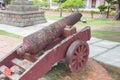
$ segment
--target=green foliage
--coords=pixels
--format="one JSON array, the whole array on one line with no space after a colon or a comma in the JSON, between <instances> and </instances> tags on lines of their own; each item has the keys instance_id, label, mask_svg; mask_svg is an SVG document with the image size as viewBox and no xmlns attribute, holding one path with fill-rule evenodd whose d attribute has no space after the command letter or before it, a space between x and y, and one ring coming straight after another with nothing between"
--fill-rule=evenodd
<instances>
[{"instance_id":1,"label":"green foliage","mask_svg":"<svg viewBox=\"0 0 120 80\"><path fill-rule=\"evenodd\" d=\"M91 18L93 18L93 14L96 12L93 10L90 11L91 14Z\"/></svg>"},{"instance_id":2,"label":"green foliage","mask_svg":"<svg viewBox=\"0 0 120 80\"><path fill-rule=\"evenodd\" d=\"M59 0L53 0L53 2L59 3Z\"/></svg>"},{"instance_id":3,"label":"green foliage","mask_svg":"<svg viewBox=\"0 0 120 80\"><path fill-rule=\"evenodd\" d=\"M103 10L107 9L107 6L103 4L104 5L99 5L98 8L100 11L105 11Z\"/></svg>"},{"instance_id":4,"label":"green foliage","mask_svg":"<svg viewBox=\"0 0 120 80\"><path fill-rule=\"evenodd\" d=\"M91 10L90 13L92 14L97 13L93 10Z\"/></svg>"},{"instance_id":5,"label":"green foliage","mask_svg":"<svg viewBox=\"0 0 120 80\"><path fill-rule=\"evenodd\" d=\"M83 0L68 0L62 4L62 7L65 8L77 9L83 7L84 7L84 3Z\"/></svg>"},{"instance_id":6,"label":"green foliage","mask_svg":"<svg viewBox=\"0 0 120 80\"><path fill-rule=\"evenodd\" d=\"M68 0L53 0L53 2L54 2L61 3L59 2L63 3Z\"/></svg>"},{"instance_id":7,"label":"green foliage","mask_svg":"<svg viewBox=\"0 0 120 80\"><path fill-rule=\"evenodd\" d=\"M10 4L12 0L8 0L8 4Z\"/></svg>"},{"instance_id":8,"label":"green foliage","mask_svg":"<svg viewBox=\"0 0 120 80\"><path fill-rule=\"evenodd\" d=\"M112 3L114 4L118 3L118 0L113 0Z\"/></svg>"},{"instance_id":9,"label":"green foliage","mask_svg":"<svg viewBox=\"0 0 120 80\"><path fill-rule=\"evenodd\" d=\"M47 0L41 0L43 1L37 0L33 0L34 5L41 6L49 6L49 1Z\"/></svg>"},{"instance_id":10,"label":"green foliage","mask_svg":"<svg viewBox=\"0 0 120 80\"><path fill-rule=\"evenodd\" d=\"M107 3L110 3L115 0L106 0Z\"/></svg>"},{"instance_id":11,"label":"green foliage","mask_svg":"<svg viewBox=\"0 0 120 80\"><path fill-rule=\"evenodd\" d=\"M47 14L45 15L48 20L58 20L62 18L63 17L59 17L59 14ZM66 15L62 16L65 17L65 16Z\"/></svg>"},{"instance_id":12,"label":"green foliage","mask_svg":"<svg viewBox=\"0 0 120 80\"><path fill-rule=\"evenodd\" d=\"M59 2L63 3L67 1L68 0L59 0Z\"/></svg>"},{"instance_id":13,"label":"green foliage","mask_svg":"<svg viewBox=\"0 0 120 80\"><path fill-rule=\"evenodd\" d=\"M33 0L33 3L36 5L40 5L40 1L38 0Z\"/></svg>"},{"instance_id":14,"label":"green foliage","mask_svg":"<svg viewBox=\"0 0 120 80\"><path fill-rule=\"evenodd\" d=\"M106 0L106 1L108 4L107 10L107 14L106 18L109 18L110 6L114 0Z\"/></svg>"}]
</instances>

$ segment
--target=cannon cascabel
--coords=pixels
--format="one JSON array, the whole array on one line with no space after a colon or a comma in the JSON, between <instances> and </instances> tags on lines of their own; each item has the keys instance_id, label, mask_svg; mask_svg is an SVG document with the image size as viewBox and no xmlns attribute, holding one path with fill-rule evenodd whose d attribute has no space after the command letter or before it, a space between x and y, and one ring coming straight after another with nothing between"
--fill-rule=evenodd
<instances>
[{"instance_id":1,"label":"cannon cascabel","mask_svg":"<svg viewBox=\"0 0 120 80\"><path fill-rule=\"evenodd\" d=\"M35 54L44 48L54 40L60 36L62 35L63 31L66 26L72 26L79 21L82 16L82 14L80 13L72 13L72 14L58 21L53 23L48 26L45 27L34 33L29 35L23 39L23 43L21 47L18 49L17 50L17 54L22 55L26 54L24 53Z\"/></svg>"}]
</instances>

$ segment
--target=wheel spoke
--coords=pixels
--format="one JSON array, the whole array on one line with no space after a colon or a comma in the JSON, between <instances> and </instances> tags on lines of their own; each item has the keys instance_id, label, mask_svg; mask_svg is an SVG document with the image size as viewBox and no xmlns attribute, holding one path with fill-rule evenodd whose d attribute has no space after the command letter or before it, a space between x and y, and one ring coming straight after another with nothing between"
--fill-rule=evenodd
<instances>
[{"instance_id":1,"label":"wheel spoke","mask_svg":"<svg viewBox=\"0 0 120 80\"><path fill-rule=\"evenodd\" d=\"M77 61L77 56L73 56L72 59L72 61Z\"/></svg>"},{"instance_id":2,"label":"wheel spoke","mask_svg":"<svg viewBox=\"0 0 120 80\"><path fill-rule=\"evenodd\" d=\"M85 51L82 55L82 57L85 57L87 54Z\"/></svg>"},{"instance_id":3,"label":"wheel spoke","mask_svg":"<svg viewBox=\"0 0 120 80\"><path fill-rule=\"evenodd\" d=\"M79 53L81 53L81 44L79 47Z\"/></svg>"},{"instance_id":4,"label":"wheel spoke","mask_svg":"<svg viewBox=\"0 0 120 80\"><path fill-rule=\"evenodd\" d=\"M82 62L79 62L79 68L83 67L82 66Z\"/></svg>"},{"instance_id":5,"label":"wheel spoke","mask_svg":"<svg viewBox=\"0 0 120 80\"><path fill-rule=\"evenodd\" d=\"M75 61L70 64L74 66L77 62L76 59Z\"/></svg>"},{"instance_id":6,"label":"wheel spoke","mask_svg":"<svg viewBox=\"0 0 120 80\"><path fill-rule=\"evenodd\" d=\"M81 62L79 62L79 66L81 69Z\"/></svg>"},{"instance_id":7,"label":"wheel spoke","mask_svg":"<svg viewBox=\"0 0 120 80\"><path fill-rule=\"evenodd\" d=\"M82 56L84 57L88 56L87 50L87 48L85 52L84 52Z\"/></svg>"},{"instance_id":8,"label":"wheel spoke","mask_svg":"<svg viewBox=\"0 0 120 80\"><path fill-rule=\"evenodd\" d=\"M85 59L82 59L82 62L85 62Z\"/></svg>"},{"instance_id":9,"label":"wheel spoke","mask_svg":"<svg viewBox=\"0 0 120 80\"><path fill-rule=\"evenodd\" d=\"M83 55L83 51L84 47L82 44L81 47L80 54Z\"/></svg>"},{"instance_id":10,"label":"wheel spoke","mask_svg":"<svg viewBox=\"0 0 120 80\"><path fill-rule=\"evenodd\" d=\"M87 58L83 58L82 61L84 63L85 63Z\"/></svg>"},{"instance_id":11,"label":"wheel spoke","mask_svg":"<svg viewBox=\"0 0 120 80\"><path fill-rule=\"evenodd\" d=\"M79 67L78 63L76 63L76 69L80 68Z\"/></svg>"},{"instance_id":12,"label":"wheel spoke","mask_svg":"<svg viewBox=\"0 0 120 80\"><path fill-rule=\"evenodd\" d=\"M77 60L75 59L73 59L72 62L73 63Z\"/></svg>"},{"instance_id":13,"label":"wheel spoke","mask_svg":"<svg viewBox=\"0 0 120 80\"><path fill-rule=\"evenodd\" d=\"M76 49L74 53L76 56L78 55L78 51Z\"/></svg>"},{"instance_id":14,"label":"wheel spoke","mask_svg":"<svg viewBox=\"0 0 120 80\"><path fill-rule=\"evenodd\" d=\"M79 49L78 51L80 54L81 50L81 46L79 46L78 49Z\"/></svg>"},{"instance_id":15,"label":"wheel spoke","mask_svg":"<svg viewBox=\"0 0 120 80\"><path fill-rule=\"evenodd\" d=\"M77 55L75 55L73 56L72 57L73 60L77 58Z\"/></svg>"},{"instance_id":16,"label":"wheel spoke","mask_svg":"<svg viewBox=\"0 0 120 80\"><path fill-rule=\"evenodd\" d=\"M82 55L84 59L85 58L88 56L87 52Z\"/></svg>"},{"instance_id":17,"label":"wheel spoke","mask_svg":"<svg viewBox=\"0 0 120 80\"><path fill-rule=\"evenodd\" d=\"M84 47L83 52L84 53L88 50L86 49L88 48Z\"/></svg>"},{"instance_id":18,"label":"wheel spoke","mask_svg":"<svg viewBox=\"0 0 120 80\"><path fill-rule=\"evenodd\" d=\"M85 45L81 45L81 50L83 53L84 46Z\"/></svg>"},{"instance_id":19,"label":"wheel spoke","mask_svg":"<svg viewBox=\"0 0 120 80\"><path fill-rule=\"evenodd\" d=\"M73 63L72 61L72 66L73 66L77 63L76 59Z\"/></svg>"}]
</instances>

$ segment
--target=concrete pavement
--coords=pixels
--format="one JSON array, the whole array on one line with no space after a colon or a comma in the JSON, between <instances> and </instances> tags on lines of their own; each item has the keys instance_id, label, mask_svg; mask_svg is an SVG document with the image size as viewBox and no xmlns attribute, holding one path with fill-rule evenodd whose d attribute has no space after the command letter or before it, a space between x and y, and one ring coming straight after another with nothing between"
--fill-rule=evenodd
<instances>
[{"instance_id":1,"label":"concrete pavement","mask_svg":"<svg viewBox=\"0 0 120 80\"><path fill-rule=\"evenodd\" d=\"M107 64L120 68L120 43L106 40L104 40L96 38L92 38L90 39L92 40L88 41L90 48L90 53L89 57L101 62L105 63L106 64Z\"/></svg>"},{"instance_id":2,"label":"concrete pavement","mask_svg":"<svg viewBox=\"0 0 120 80\"><path fill-rule=\"evenodd\" d=\"M39 24L32 26L22 28L24 27L17 27L4 24L0 24L0 30L2 30L15 34L20 35L24 37L39 30L44 27L56 21L50 21L50 19L47 23Z\"/></svg>"},{"instance_id":3,"label":"concrete pavement","mask_svg":"<svg viewBox=\"0 0 120 80\"><path fill-rule=\"evenodd\" d=\"M101 62L106 63L104 64L109 64L116 67L120 68L120 43L116 42L114 42L106 40L96 38L92 38L90 39L92 40L88 41L90 49L90 53L89 57ZM0 30L2 30L12 33L17 34L22 36L26 36L44 27L44 26L48 26L47 25L52 23L53 22L55 21L48 21L48 23L40 24L33 26L23 28L11 26L2 24L0 24Z\"/></svg>"}]
</instances>

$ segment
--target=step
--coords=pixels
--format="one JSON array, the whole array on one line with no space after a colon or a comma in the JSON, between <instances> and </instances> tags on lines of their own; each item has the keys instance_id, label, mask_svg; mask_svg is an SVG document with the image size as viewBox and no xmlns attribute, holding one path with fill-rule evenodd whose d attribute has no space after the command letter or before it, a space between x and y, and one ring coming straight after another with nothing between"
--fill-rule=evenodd
<instances>
[{"instance_id":1,"label":"step","mask_svg":"<svg viewBox=\"0 0 120 80\"><path fill-rule=\"evenodd\" d=\"M17 59L19 58L14 58L12 61L12 63L26 70L30 67L33 63L25 59L23 60Z\"/></svg>"},{"instance_id":2,"label":"step","mask_svg":"<svg viewBox=\"0 0 120 80\"><path fill-rule=\"evenodd\" d=\"M0 72L6 75L9 79L14 80L18 80L20 76L21 75L15 74L8 75L4 72L5 68L9 68L4 65L0 67Z\"/></svg>"}]
</instances>

